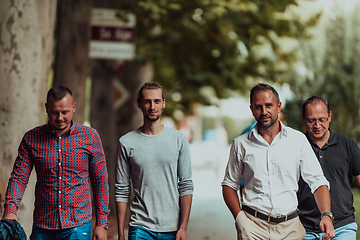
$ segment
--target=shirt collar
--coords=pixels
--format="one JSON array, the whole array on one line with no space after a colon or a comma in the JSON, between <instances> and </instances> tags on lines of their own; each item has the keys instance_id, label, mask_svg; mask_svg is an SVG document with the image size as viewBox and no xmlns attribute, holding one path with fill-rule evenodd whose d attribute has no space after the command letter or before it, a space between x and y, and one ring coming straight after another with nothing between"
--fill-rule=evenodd
<instances>
[{"instance_id":1,"label":"shirt collar","mask_svg":"<svg viewBox=\"0 0 360 240\"><path fill-rule=\"evenodd\" d=\"M288 130L286 126L279 120L278 120L280 123L280 129L281 127L279 134L282 137L287 137L288 134ZM250 131L249 136L248 134L249 138L249 139L253 137L260 136L259 132L258 131L258 122Z\"/></svg>"}]
</instances>

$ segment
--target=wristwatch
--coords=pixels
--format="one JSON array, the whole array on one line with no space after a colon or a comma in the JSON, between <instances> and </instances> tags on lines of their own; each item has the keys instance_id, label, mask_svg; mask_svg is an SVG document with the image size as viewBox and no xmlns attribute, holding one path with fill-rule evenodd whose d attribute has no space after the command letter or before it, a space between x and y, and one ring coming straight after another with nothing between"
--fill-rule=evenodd
<instances>
[{"instance_id":1,"label":"wristwatch","mask_svg":"<svg viewBox=\"0 0 360 240\"><path fill-rule=\"evenodd\" d=\"M323 216L327 216L330 217L331 220L334 221L333 213L331 212L325 212L321 214L321 218L322 220Z\"/></svg>"},{"instance_id":2,"label":"wristwatch","mask_svg":"<svg viewBox=\"0 0 360 240\"><path fill-rule=\"evenodd\" d=\"M109 228L108 223L107 223L103 225L97 225L101 227L102 227L106 230L108 230L108 226Z\"/></svg>"}]
</instances>

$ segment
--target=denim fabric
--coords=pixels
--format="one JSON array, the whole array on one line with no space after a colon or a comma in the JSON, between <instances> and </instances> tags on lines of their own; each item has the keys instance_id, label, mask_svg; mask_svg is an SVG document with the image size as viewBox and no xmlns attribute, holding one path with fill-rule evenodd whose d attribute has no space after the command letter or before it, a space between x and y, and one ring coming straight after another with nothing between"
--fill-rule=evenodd
<instances>
[{"instance_id":1,"label":"denim fabric","mask_svg":"<svg viewBox=\"0 0 360 240\"><path fill-rule=\"evenodd\" d=\"M92 221L87 221L89 222L86 222L82 225L72 228L56 230L50 230L44 229L34 226L33 227L32 232L30 238L30 240L91 240L92 235L91 222Z\"/></svg>"},{"instance_id":2,"label":"denim fabric","mask_svg":"<svg viewBox=\"0 0 360 240\"><path fill-rule=\"evenodd\" d=\"M153 232L142 227L138 226L136 227L130 227L128 236L128 240L176 240L176 236L177 232Z\"/></svg>"},{"instance_id":3,"label":"denim fabric","mask_svg":"<svg viewBox=\"0 0 360 240\"><path fill-rule=\"evenodd\" d=\"M354 222L354 223L349 224L335 229L335 238L332 239L335 240L356 240L357 223ZM306 236L304 240L322 240L324 235L324 233L320 233L306 232Z\"/></svg>"}]
</instances>

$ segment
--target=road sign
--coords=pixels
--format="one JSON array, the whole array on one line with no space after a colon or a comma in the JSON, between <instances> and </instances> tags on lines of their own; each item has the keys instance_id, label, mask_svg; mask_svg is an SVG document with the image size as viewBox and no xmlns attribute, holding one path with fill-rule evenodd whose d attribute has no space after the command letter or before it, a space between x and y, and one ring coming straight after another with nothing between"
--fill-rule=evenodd
<instances>
[{"instance_id":1,"label":"road sign","mask_svg":"<svg viewBox=\"0 0 360 240\"><path fill-rule=\"evenodd\" d=\"M116 59L129 60L135 58L135 46L134 41L136 20L135 15L131 14L127 14L128 22L122 21L116 17L116 10L112 9L93 9L92 12L91 26L91 30L90 53L89 51L90 58L109 59Z\"/></svg>"}]
</instances>

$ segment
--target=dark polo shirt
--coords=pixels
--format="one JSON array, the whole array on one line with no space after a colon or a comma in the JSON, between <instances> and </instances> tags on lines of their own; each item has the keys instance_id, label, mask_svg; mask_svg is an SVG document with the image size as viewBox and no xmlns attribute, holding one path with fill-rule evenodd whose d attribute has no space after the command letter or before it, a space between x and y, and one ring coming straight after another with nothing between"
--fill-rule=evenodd
<instances>
[{"instance_id":1,"label":"dark polo shirt","mask_svg":"<svg viewBox=\"0 0 360 240\"><path fill-rule=\"evenodd\" d=\"M353 198L351 190L352 177L360 174L360 149L355 141L348 137L334 132L330 130L330 137L327 143L320 149L309 137L308 133L305 133L322 167L325 177L330 182L331 209L334 216L334 227L337 228L346 225L355 221L353 202ZM309 188L302 178L299 180L299 190L297 194L299 203L299 207L300 219L307 232L312 232L321 233L319 226L321 215L317 207L314 197Z\"/></svg>"}]
</instances>

